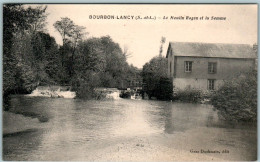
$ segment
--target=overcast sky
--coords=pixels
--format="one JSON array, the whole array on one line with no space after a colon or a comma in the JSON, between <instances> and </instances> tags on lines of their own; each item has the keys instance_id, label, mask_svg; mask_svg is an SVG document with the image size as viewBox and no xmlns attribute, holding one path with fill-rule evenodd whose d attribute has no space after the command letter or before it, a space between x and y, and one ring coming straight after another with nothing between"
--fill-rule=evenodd
<instances>
[{"instance_id":1,"label":"overcast sky","mask_svg":"<svg viewBox=\"0 0 260 162\"><path fill-rule=\"evenodd\" d=\"M86 27L86 31L89 32L88 37L99 37L109 35L115 42L119 43L121 47L127 46L132 55L128 60L129 63L140 68L153 57L159 55L160 40L162 36L166 37L166 42L164 46L163 56L165 57L169 41L190 42L224 43L231 43L248 44L252 45L257 42L257 5L85 5L81 4L79 5L48 5L47 12L49 13L47 21L48 21L47 29L51 36L55 37L57 43L62 44L61 37L58 32L54 29L53 24L62 17L68 17L73 20L75 24ZM119 20L115 18L114 20L105 20L89 19L89 15L93 15L136 16L140 15L141 17L148 16L156 16L157 20ZM186 16L195 17L199 17L204 16L203 20L163 20L163 16L182 16L186 19ZM226 17L226 20L204 20L206 15L211 19L211 16L220 17Z\"/></svg>"}]
</instances>

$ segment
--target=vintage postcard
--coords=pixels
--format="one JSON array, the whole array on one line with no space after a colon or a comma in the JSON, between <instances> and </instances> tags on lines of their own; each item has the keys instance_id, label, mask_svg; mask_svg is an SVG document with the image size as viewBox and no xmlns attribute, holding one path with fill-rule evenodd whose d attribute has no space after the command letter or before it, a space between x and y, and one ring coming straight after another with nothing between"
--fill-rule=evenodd
<instances>
[{"instance_id":1,"label":"vintage postcard","mask_svg":"<svg viewBox=\"0 0 260 162\"><path fill-rule=\"evenodd\" d=\"M257 100L258 32L258 4L252 4L10 4L6 3L2 5L3 13L3 113L2 160L8 161L157 161L257 161Z\"/></svg>"}]
</instances>

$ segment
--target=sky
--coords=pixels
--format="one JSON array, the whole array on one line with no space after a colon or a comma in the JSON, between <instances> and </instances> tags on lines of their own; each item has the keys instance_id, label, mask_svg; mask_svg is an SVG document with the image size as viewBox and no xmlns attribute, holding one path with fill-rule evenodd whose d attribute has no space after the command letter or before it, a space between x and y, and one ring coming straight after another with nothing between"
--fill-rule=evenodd
<instances>
[{"instance_id":1,"label":"sky","mask_svg":"<svg viewBox=\"0 0 260 162\"><path fill-rule=\"evenodd\" d=\"M121 48L127 47L132 56L127 59L128 63L140 68L152 58L159 55L160 42L162 36L167 39L163 47L163 56L166 56L167 49L169 42L194 42L217 43L229 43L248 44L252 45L257 42L257 5L182 5L154 5L145 5L101 4L79 4L75 5L67 4L60 5L54 4L50 4L47 9L48 16L47 21L47 25L48 33L55 38L58 44L62 44L62 40L60 35L52 25L63 17L68 17L77 25L86 27L86 31L89 33L85 38L98 37L109 35L115 42L119 43ZM102 15L109 15L114 16L114 19L90 19L90 16L99 16ZM227 20L211 20L211 16L218 17L225 17ZM178 17L182 16L185 20L170 19L171 16ZM133 16L133 19L120 19L121 16ZM144 19L147 15L157 20ZM136 20L135 18L139 16L143 19ZM198 20L193 19L190 17L198 17ZM163 17L168 17L168 19L163 19ZM209 20L205 19L209 16Z\"/></svg>"}]
</instances>

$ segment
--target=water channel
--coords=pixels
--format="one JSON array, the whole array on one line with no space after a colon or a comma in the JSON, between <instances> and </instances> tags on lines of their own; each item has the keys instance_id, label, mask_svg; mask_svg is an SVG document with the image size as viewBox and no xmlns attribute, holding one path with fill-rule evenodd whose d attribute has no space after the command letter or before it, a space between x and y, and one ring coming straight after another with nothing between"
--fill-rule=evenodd
<instances>
[{"instance_id":1,"label":"water channel","mask_svg":"<svg viewBox=\"0 0 260 162\"><path fill-rule=\"evenodd\" d=\"M32 97L19 95L12 97L10 111L27 116L30 120L23 124L29 127L25 130L13 133L4 134L3 139L3 160L28 160L32 161L49 160L55 160L114 161L155 161L194 160L235 160L243 161L256 160L257 154L257 131L255 125L237 123L233 124L219 120L217 113L210 105L144 100L134 100L124 99L104 101L87 101L75 99ZM3 128L8 128L13 122L4 122ZM207 151L216 151L213 153L207 153Z\"/></svg>"}]
</instances>

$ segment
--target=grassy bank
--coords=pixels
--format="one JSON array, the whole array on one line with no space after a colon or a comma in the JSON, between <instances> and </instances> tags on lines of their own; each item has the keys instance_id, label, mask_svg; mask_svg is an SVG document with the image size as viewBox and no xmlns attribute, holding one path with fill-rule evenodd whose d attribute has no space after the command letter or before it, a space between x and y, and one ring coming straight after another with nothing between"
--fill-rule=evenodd
<instances>
[{"instance_id":1,"label":"grassy bank","mask_svg":"<svg viewBox=\"0 0 260 162\"><path fill-rule=\"evenodd\" d=\"M40 122L38 118L27 117L21 114L17 114L5 111L3 111L3 135L6 136L8 135L17 133L22 132L39 128Z\"/></svg>"}]
</instances>

